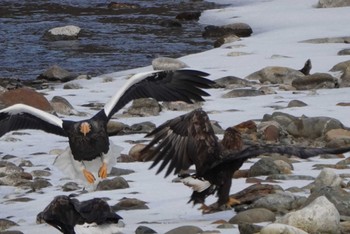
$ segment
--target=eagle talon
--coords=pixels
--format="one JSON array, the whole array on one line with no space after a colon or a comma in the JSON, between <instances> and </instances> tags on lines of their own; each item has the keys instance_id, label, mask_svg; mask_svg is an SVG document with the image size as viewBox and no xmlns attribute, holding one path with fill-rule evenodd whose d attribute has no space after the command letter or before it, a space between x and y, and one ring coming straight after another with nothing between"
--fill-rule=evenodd
<instances>
[{"instance_id":1,"label":"eagle talon","mask_svg":"<svg viewBox=\"0 0 350 234\"><path fill-rule=\"evenodd\" d=\"M107 178L107 167L106 163L103 163L98 172L98 176L103 179Z\"/></svg>"},{"instance_id":2,"label":"eagle talon","mask_svg":"<svg viewBox=\"0 0 350 234\"><path fill-rule=\"evenodd\" d=\"M87 181L91 184L93 184L95 181L96 180L93 174L87 170L85 169L83 169L83 173Z\"/></svg>"},{"instance_id":3,"label":"eagle talon","mask_svg":"<svg viewBox=\"0 0 350 234\"><path fill-rule=\"evenodd\" d=\"M238 200L232 197L231 196L226 204L227 207L232 208L232 206L234 206L242 203Z\"/></svg>"}]
</instances>

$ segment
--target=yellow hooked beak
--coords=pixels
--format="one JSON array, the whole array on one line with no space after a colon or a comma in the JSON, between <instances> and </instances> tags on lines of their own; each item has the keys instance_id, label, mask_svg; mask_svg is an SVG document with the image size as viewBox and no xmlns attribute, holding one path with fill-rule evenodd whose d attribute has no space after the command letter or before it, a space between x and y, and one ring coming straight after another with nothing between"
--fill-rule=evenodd
<instances>
[{"instance_id":1,"label":"yellow hooked beak","mask_svg":"<svg viewBox=\"0 0 350 234\"><path fill-rule=\"evenodd\" d=\"M80 126L80 132L85 136L91 131L91 127L89 123L85 122L83 122Z\"/></svg>"}]
</instances>

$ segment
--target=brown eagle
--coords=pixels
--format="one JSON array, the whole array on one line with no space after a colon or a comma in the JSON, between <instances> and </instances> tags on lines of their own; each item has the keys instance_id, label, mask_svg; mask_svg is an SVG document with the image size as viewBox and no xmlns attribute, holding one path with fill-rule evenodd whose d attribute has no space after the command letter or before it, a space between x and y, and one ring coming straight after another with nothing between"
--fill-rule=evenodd
<instances>
[{"instance_id":1,"label":"brown eagle","mask_svg":"<svg viewBox=\"0 0 350 234\"><path fill-rule=\"evenodd\" d=\"M131 77L105 105L103 109L96 113L92 118L78 121L63 120L56 116L30 106L22 104L17 104L0 110L0 137L11 131L23 129L36 129L68 138L70 148L69 155L73 158L72 162L79 161L80 165L71 162L69 163L74 165L70 174L75 175L75 171L82 172L86 180L90 183L95 183L95 177L85 166L84 162L88 162L97 159L101 158L101 165L98 171L98 177L103 178L107 177L107 167L108 161L104 158L110 151L110 145L109 136L107 132L107 124L111 117L128 103L134 99L151 97L159 101L183 101L189 103L196 101L204 101L203 96L210 96L202 88L209 88L214 82L203 77L210 75L204 72L188 69L183 70L167 71L155 71L139 73Z\"/></svg>"},{"instance_id":2,"label":"brown eagle","mask_svg":"<svg viewBox=\"0 0 350 234\"><path fill-rule=\"evenodd\" d=\"M261 145L244 145L239 131L232 127L227 128L221 141L215 135L207 114L201 108L167 121L145 136L147 137L154 136L151 141L141 152L146 155L146 159L154 159L150 169L159 164L157 174L166 168L165 177L172 173L177 174L184 170L188 170L190 166L195 165L196 174L191 177L184 178L184 183L194 188L190 201L194 204L202 204L203 213L208 213L221 210L227 206L229 207L239 202L229 198L229 194L232 182L233 173L240 168L247 159L267 153L276 153L296 156L304 159L326 153L334 154L338 154L350 151L350 147L338 148L312 148L282 145L269 144ZM217 206L208 207L204 203L206 197L216 192L218 197ZM153 150L148 150L156 146Z\"/></svg>"}]
</instances>

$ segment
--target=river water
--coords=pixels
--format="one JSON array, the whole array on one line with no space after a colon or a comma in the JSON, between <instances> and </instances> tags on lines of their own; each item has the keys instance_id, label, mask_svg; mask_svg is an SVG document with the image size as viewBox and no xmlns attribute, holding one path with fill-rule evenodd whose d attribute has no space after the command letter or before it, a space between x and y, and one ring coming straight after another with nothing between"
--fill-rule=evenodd
<instances>
[{"instance_id":1,"label":"river water","mask_svg":"<svg viewBox=\"0 0 350 234\"><path fill-rule=\"evenodd\" d=\"M67 70L81 74L89 74L93 76L137 67L150 65L152 60L158 56L178 57L212 48L213 41L201 37L204 26L194 21L184 21L181 28L167 27L159 25L163 20L172 19L179 13L187 11L202 11L206 9L218 8L219 6L199 0L169 0L153 1L149 0L129 1L124 2L138 4L140 8L112 10L107 8L109 1L97 0L82 1L78 0L38 0L34 1L12 0L0 0L0 78L34 79L49 67L55 64ZM76 25L83 29L82 36L77 40L51 42L41 38L48 29L67 25Z\"/></svg>"}]
</instances>

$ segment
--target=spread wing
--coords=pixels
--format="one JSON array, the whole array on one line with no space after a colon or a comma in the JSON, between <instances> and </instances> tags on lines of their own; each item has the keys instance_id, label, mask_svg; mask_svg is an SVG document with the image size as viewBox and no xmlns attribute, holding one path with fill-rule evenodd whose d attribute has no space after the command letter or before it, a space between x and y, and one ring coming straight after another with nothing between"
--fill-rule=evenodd
<instances>
[{"instance_id":1,"label":"spread wing","mask_svg":"<svg viewBox=\"0 0 350 234\"><path fill-rule=\"evenodd\" d=\"M139 73L131 77L119 90L104 107L104 114L109 118L129 102L134 99L151 97L159 101L184 101L190 103L194 101L204 101L202 96L208 96L210 95L201 89L205 88L209 88L214 82L203 77L210 75L207 73L195 70L183 69L185 70L165 71L156 71L141 73Z\"/></svg>"},{"instance_id":2,"label":"spread wing","mask_svg":"<svg viewBox=\"0 0 350 234\"><path fill-rule=\"evenodd\" d=\"M196 167L197 175L201 176L216 158L219 154L218 152L219 148L217 139L210 123L209 118L205 112L200 109L196 109L196 110L168 121L158 127L146 136L152 136L154 137L148 145L143 149L141 153L150 153L149 158L154 158L154 161L150 168L152 168L160 163L157 174L163 170L167 165L168 167L165 176L168 176L173 170L175 175L182 170L188 169L193 163ZM158 144L153 151L148 151L152 147L157 144Z\"/></svg>"},{"instance_id":3,"label":"spread wing","mask_svg":"<svg viewBox=\"0 0 350 234\"><path fill-rule=\"evenodd\" d=\"M212 165L212 169L217 169L221 167L236 163L237 161L246 160L250 158L256 157L263 154L272 153L277 153L285 155L295 156L304 159L317 156L321 154L340 154L345 153L350 151L350 147L334 148L322 148L300 147L296 146L280 145L267 144L265 145L252 145L239 152L230 155L216 162Z\"/></svg>"},{"instance_id":4,"label":"spread wing","mask_svg":"<svg viewBox=\"0 0 350 234\"><path fill-rule=\"evenodd\" d=\"M62 136L66 136L66 134L62 127L64 121L54 115L53 115L41 110L27 105L21 104L16 104L9 107L0 110L0 137L7 133L11 131L23 129L35 129L42 130L46 132Z\"/></svg>"}]
</instances>

